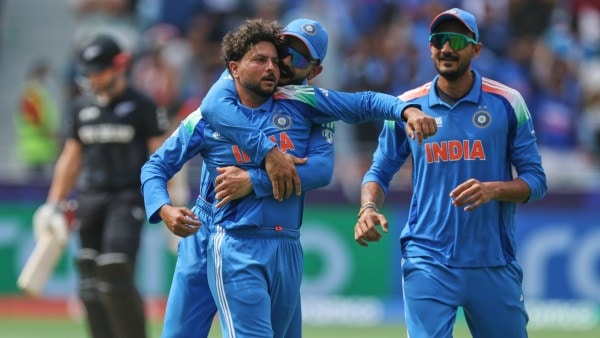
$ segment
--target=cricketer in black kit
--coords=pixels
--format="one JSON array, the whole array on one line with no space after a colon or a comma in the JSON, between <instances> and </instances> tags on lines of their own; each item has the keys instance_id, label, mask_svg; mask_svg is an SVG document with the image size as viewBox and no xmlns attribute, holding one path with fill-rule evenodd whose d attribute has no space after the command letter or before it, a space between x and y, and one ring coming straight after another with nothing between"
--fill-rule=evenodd
<instances>
[{"instance_id":1,"label":"cricketer in black kit","mask_svg":"<svg viewBox=\"0 0 600 338\"><path fill-rule=\"evenodd\" d=\"M150 155L163 142L168 124L166 115L159 112L155 104L146 96L130 86L127 77L130 54L122 50L115 39L106 35L100 35L84 46L78 54L79 81L83 94L74 101L67 122L67 136L63 150L57 162L46 202L36 212L34 227L45 227L44 220L61 211L61 207L75 187L78 204L76 214L81 246L77 259L80 280L79 295L86 310L91 337L146 337L146 327L143 300L135 285L135 265L145 214L139 179L141 168Z\"/></svg>"}]
</instances>

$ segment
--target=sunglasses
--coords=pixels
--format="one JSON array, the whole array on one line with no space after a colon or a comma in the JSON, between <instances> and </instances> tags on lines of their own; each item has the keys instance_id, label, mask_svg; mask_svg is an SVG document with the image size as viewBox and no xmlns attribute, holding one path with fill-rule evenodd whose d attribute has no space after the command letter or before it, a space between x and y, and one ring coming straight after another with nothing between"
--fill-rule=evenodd
<instances>
[{"instance_id":1,"label":"sunglasses","mask_svg":"<svg viewBox=\"0 0 600 338\"><path fill-rule=\"evenodd\" d=\"M442 49L446 42L450 42L450 47L455 51L459 51L466 47L470 43L477 44L477 41L465 35L457 33L445 32L440 33L434 33L430 35L429 40L434 47L438 49Z\"/></svg>"},{"instance_id":2,"label":"sunglasses","mask_svg":"<svg viewBox=\"0 0 600 338\"><path fill-rule=\"evenodd\" d=\"M284 53L283 57L288 57L286 56L291 55L292 59L292 66L295 68L302 69L306 68L309 64L313 64L317 65L318 61L314 59L309 58L305 56L290 46L288 46Z\"/></svg>"}]
</instances>

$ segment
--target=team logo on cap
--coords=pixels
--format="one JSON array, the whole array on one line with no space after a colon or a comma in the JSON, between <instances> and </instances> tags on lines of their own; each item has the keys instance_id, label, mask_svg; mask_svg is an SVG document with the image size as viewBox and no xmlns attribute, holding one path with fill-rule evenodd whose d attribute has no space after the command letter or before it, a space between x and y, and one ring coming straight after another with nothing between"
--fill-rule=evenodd
<instances>
[{"instance_id":1,"label":"team logo on cap","mask_svg":"<svg viewBox=\"0 0 600 338\"><path fill-rule=\"evenodd\" d=\"M101 50L100 46L96 45L93 45L88 47L83 51L82 55L85 60L92 60L98 56L101 52Z\"/></svg>"},{"instance_id":2,"label":"team logo on cap","mask_svg":"<svg viewBox=\"0 0 600 338\"><path fill-rule=\"evenodd\" d=\"M480 110L476 112L475 113L472 120L474 125L479 128L484 128L488 126L491 122L491 118L490 113L484 110ZM487 107L481 107L484 109Z\"/></svg>"},{"instance_id":3,"label":"team logo on cap","mask_svg":"<svg viewBox=\"0 0 600 338\"><path fill-rule=\"evenodd\" d=\"M313 24L306 24L302 26L302 28L303 32L309 35L314 36L317 34L317 29L315 25Z\"/></svg>"},{"instance_id":4,"label":"team logo on cap","mask_svg":"<svg viewBox=\"0 0 600 338\"><path fill-rule=\"evenodd\" d=\"M272 122L278 129L282 130L286 130L290 128L291 124L291 117L280 112L280 113L274 115L272 119Z\"/></svg>"}]
</instances>

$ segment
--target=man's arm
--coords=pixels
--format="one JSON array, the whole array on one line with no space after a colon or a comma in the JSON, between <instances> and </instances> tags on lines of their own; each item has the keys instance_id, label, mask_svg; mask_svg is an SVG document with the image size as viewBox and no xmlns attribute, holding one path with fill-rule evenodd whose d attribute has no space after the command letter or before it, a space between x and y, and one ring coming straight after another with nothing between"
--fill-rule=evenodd
<instances>
[{"instance_id":1,"label":"man's arm","mask_svg":"<svg viewBox=\"0 0 600 338\"><path fill-rule=\"evenodd\" d=\"M306 104L314 109L306 113L313 123L325 123L339 120L351 124L355 124L373 120L380 120L407 121L407 130L416 133L421 132L420 141L434 134L437 130L437 125L434 119L423 113L418 104L409 103L391 95L369 91L352 93L335 91L304 85L279 87L274 95L275 99L284 99L296 101L300 104ZM409 135L412 139L415 135Z\"/></svg>"},{"instance_id":2,"label":"man's arm","mask_svg":"<svg viewBox=\"0 0 600 338\"><path fill-rule=\"evenodd\" d=\"M334 162L334 149L333 145L334 127L333 123L325 125L315 125L312 129L308 144L308 149L307 156L308 160L306 164L298 167L298 173L304 184L305 191L323 187L330 184L333 176ZM220 207L231 201L244 196L252 192L258 197L266 197L271 196L272 189L271 182L264 170L257 168L246 171L237 167L227 167L218 169L221 174L216 179L216 197L219 201L217 207Z\"/></svg>"},{"instance_id":3,"label":"man's arm","mask_svg":"<svg viewBox=\"0 0 600 338\"><path fill-rule=\"evenodd\" d=\"M450 194L452 198L452 204L457 207L464 207L464 211L472 211L481 205L493 200L515 203L523 203L538 200L544 197L547 191L546 177L541 162L541 156L538 149L532 120L531 116L523 99L519 94L512 100L513 110L509 112L510 126L510 134L514 137L509 137L509 151L510 161L519 176L509 181L502 181L482 182L476 179L470 179L457 186Z\"/></svg>"},{"instance_id":4,"label":"man's arm","mask_svg":"<svg viewBox=\"0 0 600 338\"><path fill-rule=\"evenodd\" d=\"M378 146L373 157L373 162L363 179L361 191L361 206L358 212L358 219L354 229L355 239L357 243L363 246L368 246L367 242L379 241L382 236L376 226L381 225L383 231L387 233L388 229L387 219L378 210L383 205L384 197L388 190L391 180L410 155L410 149L408 138L399 122L390 121L386 121L378 140Z\"/></svg>"},{"instance_id":5,"label":"man's arm","mask_svg":"<svg viewBox=\"0 0 600 338\"><path fill-rule=\"evenodd\" d=\"M50 202L58 202L66 200L73 189L79 176L81 168L83 147L79 142L70 138L66 140L63 150L56 163L51 185L47 199Z\"/></svg>"},{"instance_id":6,"label":"man's arm","mask_svg":"<svg viewBox=\"0 0 600 338\"><path fill-rule=\"evenodd\" d=\"M294 189L298 196L302 191L300 179L294 165L306 163L306 159L301 159L281 153L273 142L248 119L238 106L238 97L234 83L226 69L221 77L210 89L200 105L202 116L215 130L241 147L250 157L254 164L260 167L263 163L272 183L274 197L278 200L289 197Z\"/></svg>"},{"instance_id":7,"label":"man's arm","mask_svg":"<svg viewBox=\"0 0 600 338\"><path fill-rule=\"evenodd\" d=\"M304 191L307 191L326 186L331 183L334 167L334 151L333 142L335 130L333 123L314 125L309 139L307 156L308 160L306 164L296 168L303 183ZM259 197L265 197L270 195L271 185L264 172L259 170L249 170L255 194Z\"/></svg>"},{"instance_id":8,"label":"man's arm","mask_svg":"<svg viewBox=\"0 0 600 338\"><path fill-rule=\"evenodd\" d=\"M457 186L450 194L452 200L452 204L457 207L464 207L464 211L472 211L481 205L493 200L515 203L524 203L529 198L531 191L528 184L520 178L516 178L510 181L504 181L482 182L476 179L470 179Z\"/></svg>"},{"instance_id":9,"label":"man's arm","mask_svg":"<svg viewBox=\"0 0 600 338\"><path fill-rule=\"evenodd\" d=\"M261 166L267 155L276 146L263 132L253 125L239 107L239 97L236 91L234 82L229 73L229 71L225 70L218 81L213 84L201 102L200 109L202 116L212 128L241 147L248 154L254 165Z\"/></svg>"},{"instance_id":10,"label":"man's arm","mask_svg":"<svg viewBox=\"0 0 600 338\"><path fill-rule=\"evenodd\" d=\"M366 182L361 188L361 206L358 212L358 219L354 229L355 241L362 246L368 246L368 242L379 241L382 236L378 230L376 225L381 225L383 232L388 232L388 223L386 217L382 214L379 213L379 208L383 205L384 199L384 191L378 183L374 182Z\"/></svg>"},{"instance_id":11,"label":"man's arm","mask_svg":"<svg viewBox=\"0 0 600 338\"><path fill-rule=\"evenodd\" d=\"M162 219L169 230L181 237L185 237L197 231L200 224L194 214L187 207L173 207L167 188L167 183L182 167L188 160L196 156L201 146L202 139L201 135L205 124L195 111L183 121L178 129L168 138L163 143L143 166L140 175L145 206L148 218L151 223L157 223Z\"/></svg>"}]
</instances>

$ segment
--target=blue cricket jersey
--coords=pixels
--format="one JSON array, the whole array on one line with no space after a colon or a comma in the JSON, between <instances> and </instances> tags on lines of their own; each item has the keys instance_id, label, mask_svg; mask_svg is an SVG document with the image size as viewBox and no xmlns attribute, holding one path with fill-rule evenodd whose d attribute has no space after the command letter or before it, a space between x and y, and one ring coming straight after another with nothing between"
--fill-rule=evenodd
<instances>
[{"instance_id":1,"label":"blue cricket jersey","mask_svg":"<svg viewBox=\"0 0 600 338\"><path fill-rule=\"evenodd\" d=\"M318 109L309 113L308 117L315 123L327 123L340 120L347 123L354 124L376 119L401 120L402 111L410 106L420 108L417 104L404 102L393 96L387 94L371 92L347 93L334 91L303 85L291 85L277 88L276 98L292 98L300 102L306 103ZM257 131L253 125L248 123L237 104L237 96L231 75L226 69L216 84L211 87L200 106L203 118L220 133L230 138L249 154L256 164L260 165L273 146L269 139L263 132Z\"/></svg>"},{"instance_id":2,"label":"blue cricket jersey","mask_svg":"<svg viewBox=\"0 0 600 338\"><path fill-rule=\"evenodd\" d=\"M413 193L408 220L401 232L400 240L404 257L430 257L444 264L457 267L503 266L514 260L516 255L515 234L515 218L516 204L493 200L469 212L451 204L450 192L458 185L472 178L482 181L509 181L513 179L513 165L517 175L527 183L531 190L529 201L541 199L546 194L547 186L530 114L522 97L517 91L497 82L482 77L474 70L475 82L470 92L453 106L449 106L438 97L434 88L437 80L402 94L400 99L420 104L425 113L436 119L438 130L436 134L426 139L422 145L407 138L402 123L387 121L381 133L372 165L364 177L363 184L372 181L378 183L386 194L393 176L411 154L413 162Z\"/></svg>"}]
</instances>

